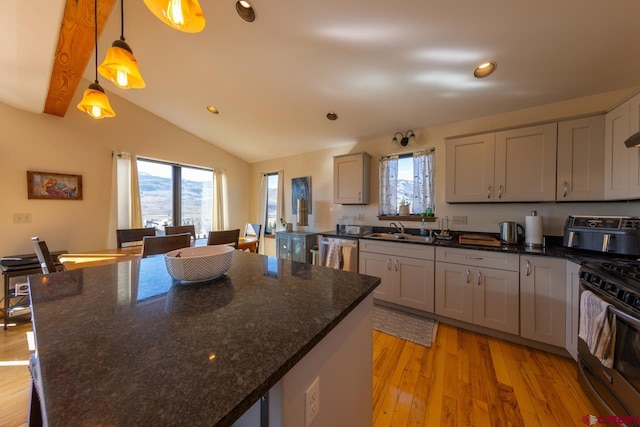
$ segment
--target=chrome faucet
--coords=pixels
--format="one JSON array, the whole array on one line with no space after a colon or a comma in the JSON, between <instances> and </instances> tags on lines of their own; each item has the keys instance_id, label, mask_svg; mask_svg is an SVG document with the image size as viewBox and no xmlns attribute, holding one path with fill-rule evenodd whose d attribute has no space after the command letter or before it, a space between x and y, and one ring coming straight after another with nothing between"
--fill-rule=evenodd
<instances>
[{"instance_id":1,"label":"chrome faucet","mask_svg":"<svg viewBox=\"0 0 640 427\"><path fill-rule=\"evenodd\" d=\"M395 222L391 222L389 227L393 229L396 233L399 232L404 235L405 229L404 225L400 222L397 223L401 226L399 227Z\"/></svg>"}]
</instances>

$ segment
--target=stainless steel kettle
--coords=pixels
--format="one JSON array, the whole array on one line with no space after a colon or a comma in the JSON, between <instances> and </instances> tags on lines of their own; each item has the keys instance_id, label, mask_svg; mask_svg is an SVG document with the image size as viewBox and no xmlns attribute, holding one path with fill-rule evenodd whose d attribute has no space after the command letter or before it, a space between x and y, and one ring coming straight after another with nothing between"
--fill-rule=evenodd
<instances>
[{"instance_id":1,"label":"stainless steel kettle","mask_svg":"<svg viewBox=\"0 0 640 427\"><path fill-rule=\"evenodd\" d=\"M504 221L499 223L500 231L500 240L507 244L517 244L519 240L519 237L524 235L524 230L523 226L515 222L508 221Z\"/></svg>"}]
</instances>

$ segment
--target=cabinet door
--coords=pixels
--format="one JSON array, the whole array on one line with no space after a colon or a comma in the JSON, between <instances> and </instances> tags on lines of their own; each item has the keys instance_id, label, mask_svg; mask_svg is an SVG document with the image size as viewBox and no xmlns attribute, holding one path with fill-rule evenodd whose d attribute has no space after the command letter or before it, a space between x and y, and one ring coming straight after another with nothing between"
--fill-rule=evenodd
<instances>
[{"instance_id":1,"label":"cabinet door","mask_svg":"<svg viewBox=\"0 0 640 427\"><path fill-rule=\"evenodd\" d=\"M306 236L291 236L289 240L290 250L290 260L300 262L307 262L306 240Z\"/></svg>"},{"instance_id":2,"label":"cabinet door","mask_svg":"<svg viewBox=\"0 0 640 427\"><path fill-rule=\"evenodd\" d=\"M632 152L624 146L624 141L628 138L630 126L629 102L625 102L605 115L605 120L604 187L604 195L606 200L619 199L627 199L629 195L629 157Z\"/></svg>"},{"instance_id":3,"label":"cabinet door","mask_svg":"<svg viewBox=\"0 0 640 427\"><path fill-rule=\"evenodd\" d=\"M394 293L393 278L391 268L392 264L392 260L390 256L381 254L374 253L360 252L359 269L359 273L379 277L381 278L381 283L373 292L374 298L390 302L396 302L396 298Z\"/></svg>"},{"instance_id":4,"label":"cabinet door","mask_svg":"<svg viewBox=\"0 0 640 427\"><path fill-rule=\"evenodd\" d=\"M519 299L518 272L483 268L477 268L472 278L473 288L473 324L517 335L519 323Z\"/></svg>"},{"instance_id":5,"label":"cabinet door","mask_svg":"<svg viewBox=\"0 0 640 427\"><path fill-rule=\"evenodd\" d=\"M545 257L521 256L520 279L521 328L520 335L525 338L531 339L564 348L566 336L566 276L565 271L566 261L560 259Z\"/></svg>"},{"instance_id":6,"label":"cabinet door","mask_svg":"<svg viewBox=\"0 0 640 427\"><path fill-rule=\"evenodd\" d=\"M629 198L640 198L640 147L626 148L629 159ZM640 93L629 100L629 137L640 130Z\"/></svg>"},{"instance_id":7,"label":"cabinet door","mask_svg":"<svg viewBox=\"0 0 640 427\"><path fill-rule=\"evenodd\" d=\"M556 158L557 136L557 123L544 124L546 125L533 126L497 132L495 142L495 177L494 182L496 194L494 200L503 202L526 201L555 201L556 187Z\"/></svg>"},{"instance_id":8,"label":"cabinet door","mask_svg":"<svg viewBox=\"0 0 640 427\"><path fill-rule=\"evenodd\" d=\"M473 291L471 283L471 277L474 270L470 267L462 265L437 262L435 269L435 313L451 318L471 323L473 320Z\"/></svg>"},{"instance_id":9,"label":"cabinet door","mask_svg":"<svg viewBox=\"0 0 640 427\"><path fill-rule=\"evenodd\" d=\"M434 309L434 262L431 260L424 260L409 258L404 258L396 257L393 261L393 268L395 275L398 291L398 303L403 305L409 307L433 313Z\"/></svg>"},{"instance_id":10,"label":"cabinet door","mask_svg":"<svg viewBox=\"0 0 640 427\"><path fill-rule=\"evenodd\" d=\"M604 115L573 120L558 123L557 180L556 201L576 201L603 200L604 194L604 186L603 182L604 172Z\"/></svg>"},{"instance_id":11,"label":"cabinet door","mask_svg":"<svg viewBox=\"0 0 640 427\"><path fill-rule=\"evenodd\" d=\"M446 166L445 170L446 176L445 180L446 202L485 202L494 200L494 165L495 133L485 134L451 139L446 142Z\"/></svg>"},{"instance_id":12,"label":"cabinet door","mask_svg":"<svg viewBox=\"0 0 640 427\"><path fill-rule=\"evenodd\" d=\"M276 235L276 255L278 258L282 258L286 259L291 260L291 255L290 238L287 236L280 236Z\"/></svg>"},{"instance_id":13,"label":"cabinet door","mask_svg":"<svg viewBox=\"0 0 640 427\"><path fill-rule=\"evenodd\" d=\"M579 328L579 275L580 265L566 260L566 333L565 348L576 361L577 359L577 352L578 344L577 344Z\"/></svg>"},{"instance_id":14,"label":"cabinet door","mask_svg":"<svg viewBox=\"0 0 640 427\"><path fill-rule=\"evenodd\" d=\"M365 204L369 203L369 180L370 156L366 153L359 153L357 154L334 157L334 203L347 204Z\"/></svg>"}]
</instances>

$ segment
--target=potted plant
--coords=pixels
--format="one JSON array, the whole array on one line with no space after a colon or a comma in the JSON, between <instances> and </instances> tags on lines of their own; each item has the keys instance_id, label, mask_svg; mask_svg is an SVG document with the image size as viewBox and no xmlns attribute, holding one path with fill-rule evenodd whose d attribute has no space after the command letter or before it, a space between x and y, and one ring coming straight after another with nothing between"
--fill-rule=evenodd
<instances>
[{"instance_id":1,"label":"potted plant","mask_svg":"<svg viewBox=\"0 0 640 427\"><path fill-rule=\"evenodd\" d=\"M402 216L409 216L409 207L410 203L404 198L402 198L399 205L399 215Z\"/></svg>"}]
</instances>

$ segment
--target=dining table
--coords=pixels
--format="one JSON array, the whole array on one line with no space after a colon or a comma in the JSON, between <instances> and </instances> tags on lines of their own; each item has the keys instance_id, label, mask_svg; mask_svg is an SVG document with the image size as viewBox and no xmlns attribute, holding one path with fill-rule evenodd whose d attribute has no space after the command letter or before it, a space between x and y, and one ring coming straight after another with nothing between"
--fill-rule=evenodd
<instances>
[{"instance_id":1,"label":"dining table","mask_svg":"<svg viewBox=\"0 0 640 427\"><path fill-rule=\"evenodd\" d=\"M66 253L58 256L59 261L65 270L75 270L89 266L96 266L140 259L142 256L142 245L137 245L120 248L95 250L91 251L74 253ZM237 249L250 252L257 252L258 239L251 237L240 237ZM192 246L205 246L208 239L196 239Z\"/></svg>"}]
</instances>

